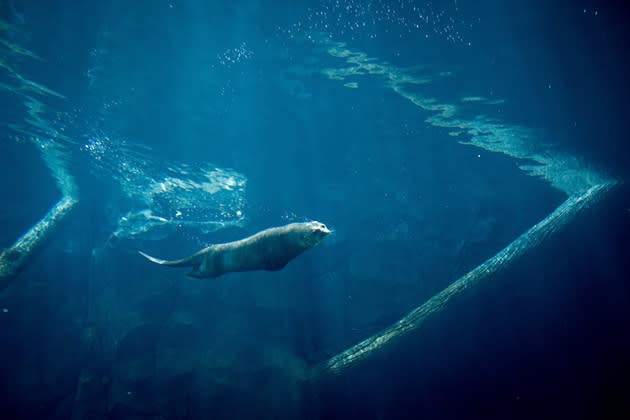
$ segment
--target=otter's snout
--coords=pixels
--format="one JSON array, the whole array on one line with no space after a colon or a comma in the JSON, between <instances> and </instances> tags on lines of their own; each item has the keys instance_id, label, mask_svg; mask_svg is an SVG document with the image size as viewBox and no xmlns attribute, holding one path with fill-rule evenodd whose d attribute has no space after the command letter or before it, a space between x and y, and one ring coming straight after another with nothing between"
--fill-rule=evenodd
<instances>
[{"instance_id":1,"label":"otter's snout","mask_svg":"<svg viewBox=\"0 0 630 420\"><path fill-rule=\"evenodd\" d=\"M310 246L314 246L322 242L331 231L322 223L315 221L310 222L310 227L311 231L309 232L307 237L307 241Z\"/></svg>"},{"instance_id":2,"label":"otter's snout","mask_svg":"<svg viewBox=\"0 0 630 420\"><path fill-rule=\"evenodd\" d=\"M327 226L321 223L318 223L318 230L327 235L328 234L332 232L326 227Z\"/></svg>"}]
</instances>

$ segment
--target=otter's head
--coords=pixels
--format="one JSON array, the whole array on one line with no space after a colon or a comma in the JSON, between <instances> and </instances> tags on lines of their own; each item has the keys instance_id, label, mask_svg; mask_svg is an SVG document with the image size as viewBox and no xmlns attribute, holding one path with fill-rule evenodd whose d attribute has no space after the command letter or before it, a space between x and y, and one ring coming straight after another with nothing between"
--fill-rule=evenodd
<instances>
[{"instance_id":1,"label":"otter's head","mask_svg":"<svg viewBox=\"0 0 630 420\"><path fill-rule=\"evenodd\" d=\"M307 248L313 247L317 245L322 242L331 231L323 224L319 222L315 221L304 223L301 224L302 230L302 238L304 246Z\"/></svg>"}]
</instances>

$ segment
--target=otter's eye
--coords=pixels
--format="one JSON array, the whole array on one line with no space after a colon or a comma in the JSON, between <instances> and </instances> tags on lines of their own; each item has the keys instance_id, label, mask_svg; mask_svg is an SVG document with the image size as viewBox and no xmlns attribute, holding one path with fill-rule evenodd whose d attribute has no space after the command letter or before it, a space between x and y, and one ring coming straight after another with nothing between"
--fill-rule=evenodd
<instances>
[{"instance_id":1,"label":"otter's eye","mask_svg":"<svg viewBox=\"0 0 630 420\"><path fill-rule=\"evenodd\" d=\"M326 225L322 224L321 223L320 228L326 230L327 229Z\"/></svg>"}]
</instances>

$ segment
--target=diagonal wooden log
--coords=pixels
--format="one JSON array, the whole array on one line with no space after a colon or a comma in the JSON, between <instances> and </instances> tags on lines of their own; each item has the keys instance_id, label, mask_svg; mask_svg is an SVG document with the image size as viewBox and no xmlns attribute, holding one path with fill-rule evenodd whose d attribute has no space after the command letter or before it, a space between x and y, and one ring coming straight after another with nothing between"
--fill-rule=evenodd
<instances>
[{"instance_id":1,"label":"diagonal wooden log","mask_svg":"<svg viewBox=\"0 0 630 420\"><path fill-rule=\"evenodd\" d=\"M0 290L4 289L20 272L28 261L34 254L50 237L56 230L59 225L67 216L77 203L77 200L71 196L63 196L45 215L44 217L19 238L15 242L12 246L4 250L0 255Z\"/></svg>"},{"instance_id":2,"label":"diagonal wooden log","mask_svg":"<svg viewBox=\"0 0 630 420\"><path fill-rule=\"evenodd\" d=\"M444 309L451 299L505 268L528 251L536 247L584 209L592 205L614 186L614 181L595 185L581 192L572 195L547 217L532 227L495 255L438 293L395 323L381 331L314 367L305 375L307 379L319 378L322 374L338 374L392 345L405 335L421 326L425 320Z\"/></svg>"}]
</instances>

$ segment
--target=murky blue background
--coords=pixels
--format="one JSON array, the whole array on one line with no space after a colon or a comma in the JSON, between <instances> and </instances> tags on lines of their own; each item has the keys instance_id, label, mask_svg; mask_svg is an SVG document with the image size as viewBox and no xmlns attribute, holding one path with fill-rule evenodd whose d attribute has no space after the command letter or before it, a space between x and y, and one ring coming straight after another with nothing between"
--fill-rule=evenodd
<instances>
[{"instance_id":1,"label":"murky blue background","mask_svg":"<svg viewBox=\"0 0 630 420\"><path fill-rule=\"evenodd\" d=\"M623 182L627 177L630 152L625 121L628 107L627 10L613 2L473 1L119 1L101 2L1 0L0 113L0 248L9 247L60 199L60 186L42 160L44 144L62 153L59 167L73 176L79 204L0 296L0 410L3 418L107 419L306 418L607 418L628 410L627 383L630 372L628 257L630 210L627 187L622 184L544 243L497 275L459 297L410 335L341 374L304 381L304 372L388 326L499 251L561 204L567 194L518 168L531 162L464 144L466 135L427 121L434 113L400 95L392 86L393 75L410 75L414 92L439 104L456 104L459 118L466 121L494 121L555 154L577 156L581 166ZM214 279L191 279L181 270L150 265L136 251L174 260L209 245L239 239L268 227L313 219L326 223L335 233L278 272L233 273ZM332 77L349 63L328 49L341 46L365 54L387 72Z\"/></svg>"}]
</instances>

